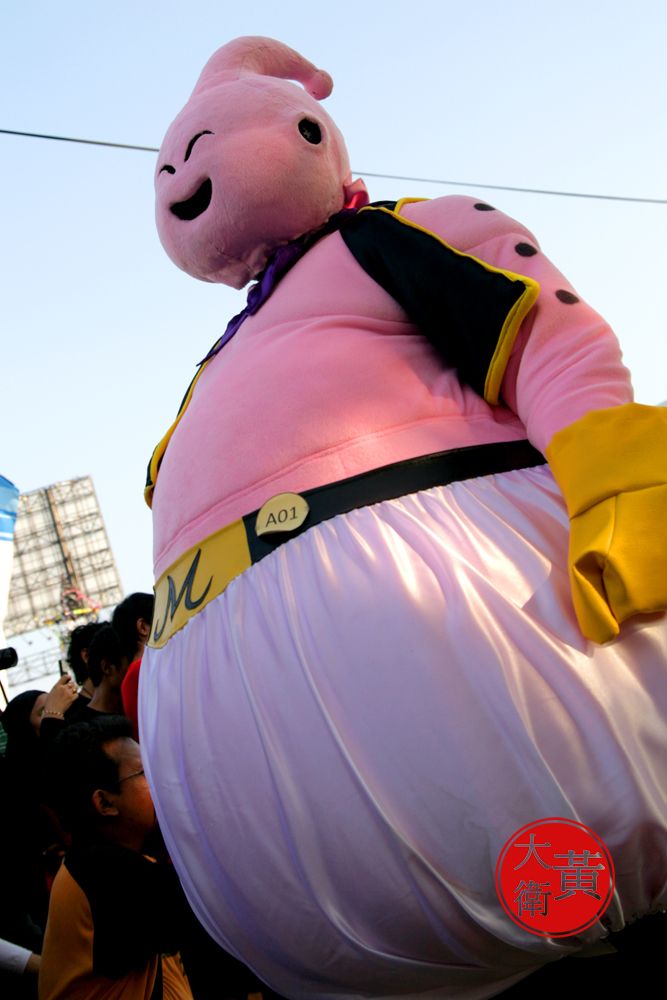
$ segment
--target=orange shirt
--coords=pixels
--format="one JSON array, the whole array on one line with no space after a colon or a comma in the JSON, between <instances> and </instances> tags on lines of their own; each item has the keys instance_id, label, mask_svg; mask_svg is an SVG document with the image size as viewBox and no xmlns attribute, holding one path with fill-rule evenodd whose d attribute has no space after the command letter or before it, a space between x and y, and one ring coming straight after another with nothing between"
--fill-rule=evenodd
<instances>
[{"instance_id":1,"label":"orange shirt","mask_svg":"<svg viewBox=\"0 0 667 1000\"><path fill-rule=\"evenodd\" d=\"M91 909L86 896L63 863L56 877L52 889L39 976L39 1000L150 1000L157 972L158 960L157 956L149 961L143 969L133 971L117 980L98 975L93 968L93 945L94 929ZM163 1000L192 1000L192 993L178 956L162 956Z\"/></svg>"}]
</instances>

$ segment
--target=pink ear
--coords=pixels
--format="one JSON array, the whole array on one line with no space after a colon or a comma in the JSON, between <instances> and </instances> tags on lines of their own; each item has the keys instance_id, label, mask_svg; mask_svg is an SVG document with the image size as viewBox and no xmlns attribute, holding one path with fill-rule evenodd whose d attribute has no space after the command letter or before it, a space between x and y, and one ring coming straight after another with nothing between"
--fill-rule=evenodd
<instances>
[{"instance_id":1,"label":"pink ear","mask_svg":"<svg viewBox=\"0 0 667 1000\"><path fill-rule=\"evenodd\" d=\"M278 41L260 36L245 36L234 40L216 51L206 64L193 91L194 95L223 83L249 75L261 75L299 81L315 99L320 100L330 95L334 84L328 73L317 68L293 49Z\"/></svg>"},{"instance_id":2,"label":"pink ear","mask_svg":"<svg viewBox=\"0 0 667 1000\"><path fill-rule=\"evenodd\" d=\"M344 184L345 203L343 208L350 209L356 209L361 208L368 204L370 199L364 181L360 178L353 182L348 182Z\"/></svg>"}]
</instances>

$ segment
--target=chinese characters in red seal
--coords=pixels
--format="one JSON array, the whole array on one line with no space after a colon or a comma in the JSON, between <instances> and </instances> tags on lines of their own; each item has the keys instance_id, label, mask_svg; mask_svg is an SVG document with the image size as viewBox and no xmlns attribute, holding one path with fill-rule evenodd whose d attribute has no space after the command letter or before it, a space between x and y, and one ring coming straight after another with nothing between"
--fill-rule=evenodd
<instances>
[{"instance_id":1,"label":"chinese characters in red seal","mask_svg":"<svg viewBox=\"0 0 667 1000\"><path fill-rule=\"evenodd\" d=\"M542 936L559 937L574 935L588 928L600 918L610 903L614 886L614 868L610 853L603 841L589 828L573 820L555 817L536 821L521 828L507 841L500 854L496 868L496 888L501 903L512 920L531 933Z\"/></svg>"}]
</instances>

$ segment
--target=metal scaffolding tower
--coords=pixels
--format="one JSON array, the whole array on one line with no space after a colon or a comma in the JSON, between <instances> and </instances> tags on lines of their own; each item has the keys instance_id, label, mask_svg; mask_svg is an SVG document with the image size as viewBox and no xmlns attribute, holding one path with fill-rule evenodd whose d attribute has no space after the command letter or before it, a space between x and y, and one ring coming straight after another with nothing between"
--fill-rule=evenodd
<instances>
[{"instance_id":1,"label":"metal scaffolding tower","mask_svg":"<svg viewBox=\"0 0 667 1000\"><path fill-rule=\"evenodd\" d=\"M45 488L21 494L14 536L14 557L7 614L4 625L6 635L13 636L48 626L62 626L66 630L95 616L100 609L118 603L122 598L122 589L91 477L59 482Z\"/></svg>"}]
</instances>

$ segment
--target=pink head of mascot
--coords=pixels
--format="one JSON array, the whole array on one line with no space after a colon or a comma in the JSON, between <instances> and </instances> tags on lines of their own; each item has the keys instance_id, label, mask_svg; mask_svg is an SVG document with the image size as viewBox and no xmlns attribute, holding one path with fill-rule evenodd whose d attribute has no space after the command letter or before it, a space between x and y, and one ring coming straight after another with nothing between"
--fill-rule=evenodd
<instances>
[{"instance_id":1,"label":"pink head of mascot","mask_svg":"<svg viewBox=\"0 0 667 1000\"><path fill-rule=\"evenodd\" d=\"M274 249L320 227L334 214L350 204L358 205L367 202L363 182L351 182L347 150L338 128L318 103L332 92L332 78L283 43L263 37L243 37L223 46L209 59L190 98L169 129L160 150L156 172L156 216L160 239L169 256L181 269L200 279L241 288L260 272ZM293 78L303 84L303 88L290 82Z\"/></svg>"}]
</instances>

